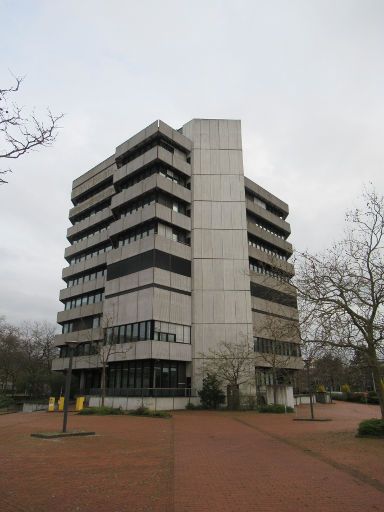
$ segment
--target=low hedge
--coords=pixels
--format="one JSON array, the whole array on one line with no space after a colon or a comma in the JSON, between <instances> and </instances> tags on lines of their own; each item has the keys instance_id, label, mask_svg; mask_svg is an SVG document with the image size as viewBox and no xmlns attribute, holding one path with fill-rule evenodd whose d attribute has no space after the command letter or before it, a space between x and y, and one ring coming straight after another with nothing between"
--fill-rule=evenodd
<instances>
[{"instance_id":1,"label":"low hedge","mask_svg":"<svg viewBox=\"0 0 384 512\"><path fill-rule=\"evenodd\" d=\"M135 410L129 411L126 413L130 415L140 416L155 417L168 418L172 417L170 413L166 411L154 411L149 409L145 407L139 407Z\"/></svg>"},{"instance_id":2,"label":"low hedge","mask_svg":"<svg viewBox=\"0 0 384 512\"><path fill-rule=\"evenodd\" d=\"M384 419L376 419L372 418L372 419L365 420L360 423L358 429L358 436L363 437L384 437Z\"/></svg>"},{"instance_id":3,"label":"low hedge","mask_svg":"<svg viewBox=\"0 0 384 512\"><path fill-rule=\"evenodd\" d=\"M0 394L0 409L4 409L13 407L16 405L14 399L10 397L2 395L4 396L1 396Z\"/></svg>"},{"instance_id":4,"label":"low hedge","mask_svg":"<svg viewBox=\"0 0 384 512\"><path fill-rule=\"evenodd\" d=\"M279 414L287 412L292 414L295 410L291 407L278 404L274 405L275 404L270 404L268 405L263 405L258 407L257 410L261 413L275 413Z\"/></svg>"},{"instance_id":5,"label":"low hedge","mask_svg":"<svg viewBox=\"0 0 384 512\"><path fill-rule=\"evenodd\" d=\"M171 417L171 413L164 411L154 411L144 407L139 407L135 410L131 411L125 411L119 408L107 407L108 406L100 407L90 407L82 409L78 414L81 415L132 415L139 416L156 417L167 418Z\"/></svg>"},{"instance_id":6,"label":"low hedge","mask_svg":"<svg viewBox=\"0 0 384 512\"><path fill-rule=\"evenodd\" d=\"M121 409L109 407L103 406L105 407L99 406L101 407L88 407L81 410L78 414L81 415L124 415L125 413Z\"/></svg>"},{"instance_id":7,"label":"low hedge","mask_svg":"<svg viewBox=\"0 0 384 512\"><path fill-rule=\"evenodd\" d=\"M332 398L333 400L346 401L355 403L372 404L378 405L379 401L378 396L376 392L351 392L349 393L345 393L339 394L331 393Z\"/></svg>"}]
</instances>

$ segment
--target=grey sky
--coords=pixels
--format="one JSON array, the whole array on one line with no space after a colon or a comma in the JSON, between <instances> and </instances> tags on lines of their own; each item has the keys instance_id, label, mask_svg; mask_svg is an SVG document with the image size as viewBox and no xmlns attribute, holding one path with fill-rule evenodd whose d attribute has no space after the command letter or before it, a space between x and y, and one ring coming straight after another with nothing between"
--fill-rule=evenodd
<instances>
[{"instance_id":1,"label":"grey sky","mask_svg":"<svg viewBox=\"0 0 384 512\"><path fill-rule=\"evenodd\" d=\"M382 127L384 116L384 4L381 0L223 1L110 1L0 1L0 16L2 21L0 85L8 85L11 80L9 72L26 76L18 101L42 113L48 104L55 113L66 112L55 147L36 152L14 163L9 185L0 187L0 314L15 322L26 319L55 321L57 312L63 306L58 302L64 249L68 244L65 238L72 180L112 153L116 146L159 117L176 129L193 117L242 119L245 174L290 204L294 246L300 249L320 250L341 234L344 213L355 201L364 183L373 182L379 191L384 191L384 148Z\"/></svg>"}]
</instances>

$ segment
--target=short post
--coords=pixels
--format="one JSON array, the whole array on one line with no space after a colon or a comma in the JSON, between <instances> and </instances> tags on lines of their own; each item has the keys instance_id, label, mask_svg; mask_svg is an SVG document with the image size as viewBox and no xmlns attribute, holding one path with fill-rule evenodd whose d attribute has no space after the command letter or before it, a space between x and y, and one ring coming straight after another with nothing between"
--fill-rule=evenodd
<instances>
[{"instance_id":1,"label":"short post","mask_svg":"<svg viewBox=\"0 0 384 512\"><path fill-rule=\"evenodd\" d=\"M69 344L69 364L66 375L65 387L64 404L63 424L63 428L62 432L65 433L67 432L67 426L68 408L68 404L70 395L71 375L72 371L73 353L73 344Z\"/></svg>"}]
</instances>

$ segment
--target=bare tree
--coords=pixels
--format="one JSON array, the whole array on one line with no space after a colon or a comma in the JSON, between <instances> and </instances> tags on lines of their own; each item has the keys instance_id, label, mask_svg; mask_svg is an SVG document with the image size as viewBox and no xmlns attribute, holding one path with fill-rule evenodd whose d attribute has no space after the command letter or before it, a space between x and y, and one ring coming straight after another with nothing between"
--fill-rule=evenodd
<instances>
[{"instance_id":1,"label":"bare tree","mask_svg":"<svg viewBox=\"0 0 384 512\"><path fill-rule=\"evenodd\" d=\"M23 369L23 356L19 341L19 332L17 328L6 322L4 318L0 316L0 389L2 392L15 390L16 382Z\"/></svg>"},{"instance_id":2,"label":"bare tree","mask_svg":"<svg viewBox=\"0 0 384 512\"><path fill-rule=\"evenodd\" d=\"M312 321L316 329L316 335L311 341L323 346L336 348L349 349L364 358L371 369L379 399L382 417L384 418L384 390L381 379L380 358L383 354L384 330L384 199L373 190L363 192L364 207L348 213L346 218L348 227L345 238L331 247L325 254L312 255L307 252L300 254L296 283L301 305L310 308Z\"/></svg>"},{"instance_id":3,"label":"bare tree","mask_svg":"<svg viewBox=\"0 0 384 512\"><path fill-rule=\"evenodd\" d=\"M217 349L211 349L206 353L199 356L203 359L203 373L215 375L219 380L227 385L228 401L228 405L232 408L238 408L240 404L239 386L253 381L255 377L255 356L253 346L246 340L240 343L221 342Z\"/></svg>"},{"instance_id":4,"label":"bare tree","mask_svg":"<svg viewBox=\"0 0 384 512\"><path fill-rule=\"evenodd\" d=\"M0 159L17 159L23 155L41 146L49 146L55 141L57 134L59 120L63 117L63 114L55 115L48 109L47 118L44 122L37 118L34 112L30 113L24 113L24 107L20 107L11 99L20 89L23 79L22 77L14 77L15 84L7 88L0 88ZM4 176L12 170L9 168L5 169L0 169L0 184L7 183Z\"/></svg>"},{"instance_id":5,"label":"bare tree","mask_svg":"<svg viewBox=\"0 0 384 512\"><path fill-rule=\"evenodd\" d=\"M101 406L104 406L107 392L108 371L110 362L114 361L115 357L120 354L126 356L127 352L133 348L124 343L124 349L114 333L113 322L113 314L109 315L104 315L102 326L102 337L101 341L92 343L92 348L89 354L88 362L90 367L94 367L95 366L101 369L100 383L101 395Z\"/></svg>"},{"instance_id":6,"label":"bare tree","mask_svg":"<svg viewBox=\"0 0 384 512\"><path fill-rule=\"evenodd\" d=\"M286 320L270 315L264 315L263 319L258 325L258 331L263 337L256 338L256 344L255 348L256 354L256 366L270 369L272 378L273 396L273 402L277 405L278 397L278 392L281 374L285 373L294 363L293 357L299 357L299 352L291 353L291 343L299 343L299 323L294 321Z\"/></svg>"},{"instance_id":7,"label":"bare tree","mask_svg":"<svg viewBox=\"0 0 384 512\"><path fill-rule=\"evenodd\" d=\"M43 322L23 322L20 329L20 335L23 348L26 353L34 360L40 362L45 369L50 370L51 368L52 360L57 356L58 350L55 344L55 338L57 327L45 321Z\"/></svg>"},{"instance_id":8,"label":"bare tree","mask_svg":"<svg viewBox=\"0 0 384 512\"><path fill-rule=\"evenodd\" d=\"M43 322L25 322L20 328L7 323L4 319L0 319L0 386L3 390L22 391L34 396L48 393L57 381L56 376L51 370L51 363L57 350L54 346L54 336L57 326Z\"/></svg>"}]
</instances>

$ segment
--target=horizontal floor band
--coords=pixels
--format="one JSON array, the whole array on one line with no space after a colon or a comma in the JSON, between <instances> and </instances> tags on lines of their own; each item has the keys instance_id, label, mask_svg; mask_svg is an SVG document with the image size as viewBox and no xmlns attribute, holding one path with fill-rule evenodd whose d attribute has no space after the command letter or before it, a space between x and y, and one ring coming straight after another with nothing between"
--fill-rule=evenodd
<instances>
[{"instance_id":1,"label":"horizontal floor band","mask_svg":"<svg viewBox=\"0 0 384 512\"><path fill-rule=\"evenodd\" d=\"M149 284L133 288L123 291L105 295L105 299L106 299L123 295L149 288L157 288L189 296L191 296L191 292L170 287L154 283Z\"/></svg>"}]
</instances>

